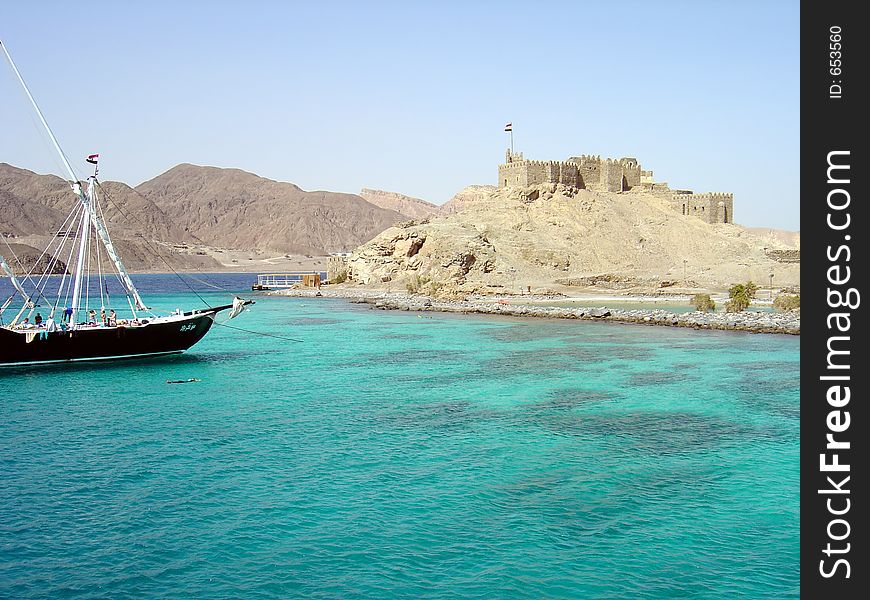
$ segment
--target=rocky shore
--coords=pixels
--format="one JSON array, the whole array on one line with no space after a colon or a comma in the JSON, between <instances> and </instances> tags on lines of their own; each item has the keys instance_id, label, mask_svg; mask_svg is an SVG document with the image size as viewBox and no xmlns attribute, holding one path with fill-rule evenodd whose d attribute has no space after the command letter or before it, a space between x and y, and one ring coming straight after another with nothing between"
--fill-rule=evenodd
<instances>
[{"instance_id":1,"label":"rocky shore","mask_svg":"<svg viewBox=\"0 0 870 600\"><path fill-rule=\"evenodd\" d=\"M681 327L712 330L731 330L757 333L800 334L800 313L765 313L753 312L731 313L704 313L700 312L676 313L659 309L637 309L629 310L608 308L539 306L509 303L504 299L473 297L463 300L442 300L419 295L371 290L357 290L342 288L317 290L309 289L293 289L271 292L270 295L282 295L296 297L329 297L346 299L351 302L369 304L373 309L390 310L445 312L467 314L471 313L523 317L575 319ZM526 296L527 300L539 299Z\"/></svg>"}]
</instances>

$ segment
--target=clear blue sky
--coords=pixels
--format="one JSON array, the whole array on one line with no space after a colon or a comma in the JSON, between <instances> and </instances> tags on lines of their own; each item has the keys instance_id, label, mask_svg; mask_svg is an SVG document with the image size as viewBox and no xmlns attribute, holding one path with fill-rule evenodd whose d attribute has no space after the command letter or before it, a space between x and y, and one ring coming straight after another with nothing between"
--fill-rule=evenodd
<instances>
[{"instance_id":1,"label":"clear blue sky","mask_svg":"<svg viewBox=\"0 0 870 600\"><path fill-rule=\"evenodd\" d=\"M265 2L7 2L0 4L0 33L69 156L75 160L99 151L102 177L138 184L181 162L239 168L309 189L357 192L364 186L397 191L441 204L469 183L494 183L508 140L504 124L514 122L516 149L535 159L564 159L571 155L634 156L661 181L698 191L733 191L737 221L747 225L799 229L799 2L457 2ZM41 172L62 173L4 59L0 65L0 161Z\"/></svg>"}]
</instances>

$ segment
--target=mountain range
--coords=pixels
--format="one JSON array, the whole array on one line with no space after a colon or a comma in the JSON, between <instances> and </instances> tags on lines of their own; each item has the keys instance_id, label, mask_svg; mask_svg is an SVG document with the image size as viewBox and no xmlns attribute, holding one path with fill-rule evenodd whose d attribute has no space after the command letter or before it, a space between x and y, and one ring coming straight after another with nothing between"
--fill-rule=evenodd
<instances>
[{"instance_id":1,"label":"mountain range","mask_svg":"<svg viewBox=\"0 0 870 600\"><path fill-rule=\"evenodd\" d=\"M134 271L175 270L205 271L225 269L271 271L323 268L323 260L313 256L355 250L348 273L353 280L371 284L403 285L417 278L444 283L443 292L484 291L519 282L544 290L602 280L653 285L666 281L715 286L747 278L763 281L772 272L783 286L799 284L799 233L763 228L748 229L737 225L712 225L674 213L663 200L638 192L611 194L561 188L501 189L487 185L469 185L442 206L398 193L364 188L358 195L325 191L306 191L293 184L270 180L242 170L181 164L135 187L112 181L101 184L101 205L114 241L128 268ZM0 253L11 252L20 269L29 269L41 259L41 252L75 206L68 184L60 178L0 163L0 233L14 248L0 244Z\"/></svg>"},{"instance_id":2,"label":"mountain range","mask_svg":"<svg viewBox=\"0 0 870 600\"><path fill-rule=\"evenodd\" d=\"M323 255L332 252L347 252L394 224L419 216L417 211L402 212L402 207L414 207L413 202L397 200L403 195L364 189L365 194L380 196L380 203L369 202L359 195L322 191L306 191L291 183L277 182L241 170L181 164L133 188L123 183L110 181L101 183L101 203L109 229L129 268L136 270L190 269L199 270L220 268L221 264L207 255L182 251L178 248L201 246L289 254ZM75 205L68 183L57 176L40 174L0 162L0 200L5 209L0 215L0 235L21 245L42 248L61 225Z\"/></svg>"}]
</instances>

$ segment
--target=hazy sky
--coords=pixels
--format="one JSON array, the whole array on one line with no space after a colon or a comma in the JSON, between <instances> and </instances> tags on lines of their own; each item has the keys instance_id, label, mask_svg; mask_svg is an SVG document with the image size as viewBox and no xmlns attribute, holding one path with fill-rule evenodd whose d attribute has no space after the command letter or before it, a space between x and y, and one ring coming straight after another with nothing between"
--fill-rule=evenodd
<instances>
[{"instance_id":1,"label":"hazy sky","mask_svg":"<svg viewBox=\"0 0 870 600\"><path fill-rule=\"evenodd\" d=\"M181 2L3 2L0 6L0 34L70 158L86 173L84 155L100 152L102 177L138 184L181 162L239 168L309 189L357 192L364 186L392 190L441 204L469 183L494 184L509 140L503 129L508 120L514 123L516 149L532 159L563 159L573 155L634 156L672 187L735 193L735 220L746 225L799 229L799 2L509 2L374 2ZM39 172L63 173L4 59L0 65L0 160Z\"/></svg>"}]
</instances>

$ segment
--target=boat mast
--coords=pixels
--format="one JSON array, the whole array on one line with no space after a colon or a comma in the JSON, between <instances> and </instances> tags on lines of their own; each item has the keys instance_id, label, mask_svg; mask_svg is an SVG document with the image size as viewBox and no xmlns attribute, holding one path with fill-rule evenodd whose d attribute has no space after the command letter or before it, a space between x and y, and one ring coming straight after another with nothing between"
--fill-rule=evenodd
<instances>
[{"instance_id":1,"label":"boat mast","mask_svg":"<svg viewBox=\"0 0 870 600\"><path fill-rule=\"evenodd\" d=\"M80 305L81 285L84 271L86 267L85 262L87 251L87 245L90 234L90 221L89 214L83 214L80 228L79 247L74 276L74 286L71 305L72 313L70 317L70 325L74 327L77 322L75 317Z\"/></svg>"},{"instance_id":2,"label":"boat mast","mask_svg":"<svg viewBox=\"0 0 870 600\"><path fill-rule=\"evenodd\" d=\"M91 182L89 186L88 196L90 199L90 204L93 208L90 213L91 215L91 221L109 257L114 264L122 282L128 293L133 299L136 309L141 310L149 310L141 298L118 254L112 242L108 231L102 219L98 217L97 202L97 191L96 166L95 169L95 175L90 178Z\"/></svg>"},{"instance_id":3,"label":"boat mast","mask_svg":"<svg viewBox=\"0 0 870 600\"><path fill-rule=\"evenodd\" d=\"M0 46L52 142L66 169L70 178L69 184L72 190L84 207L85 213L83 218L87 220L87 230L92 223L109 256L115 265L128 292L133 297L137 310L147 310L127 271L116 252L105 226L92 209L93 191L94 186L92 180L87 197L83 191L81 185L73 169L18 69L5 46L0 40ZM77 269L77 287L80 283L79 274L82 269ZM78 259L80 266L82 259L82 245L80 251ZM78 293L73 301L78 303Z\"/></svg>"},{"instance_id":4,"label":"boat mast","mask_svg":"<svg viewBox=\"0 0 870 600\"><path fill-rule=\"evenodd\" d=\"M21 74L11 57L0 39L0 48L2 48L6 58L18 79L24 90L43 126L46 130L67 171L72 182L76 182L77 178L71 166L58 142L40 109L37 104ZM75 188L72 184L74 192Z\"/></svg>"}]
</instances>

